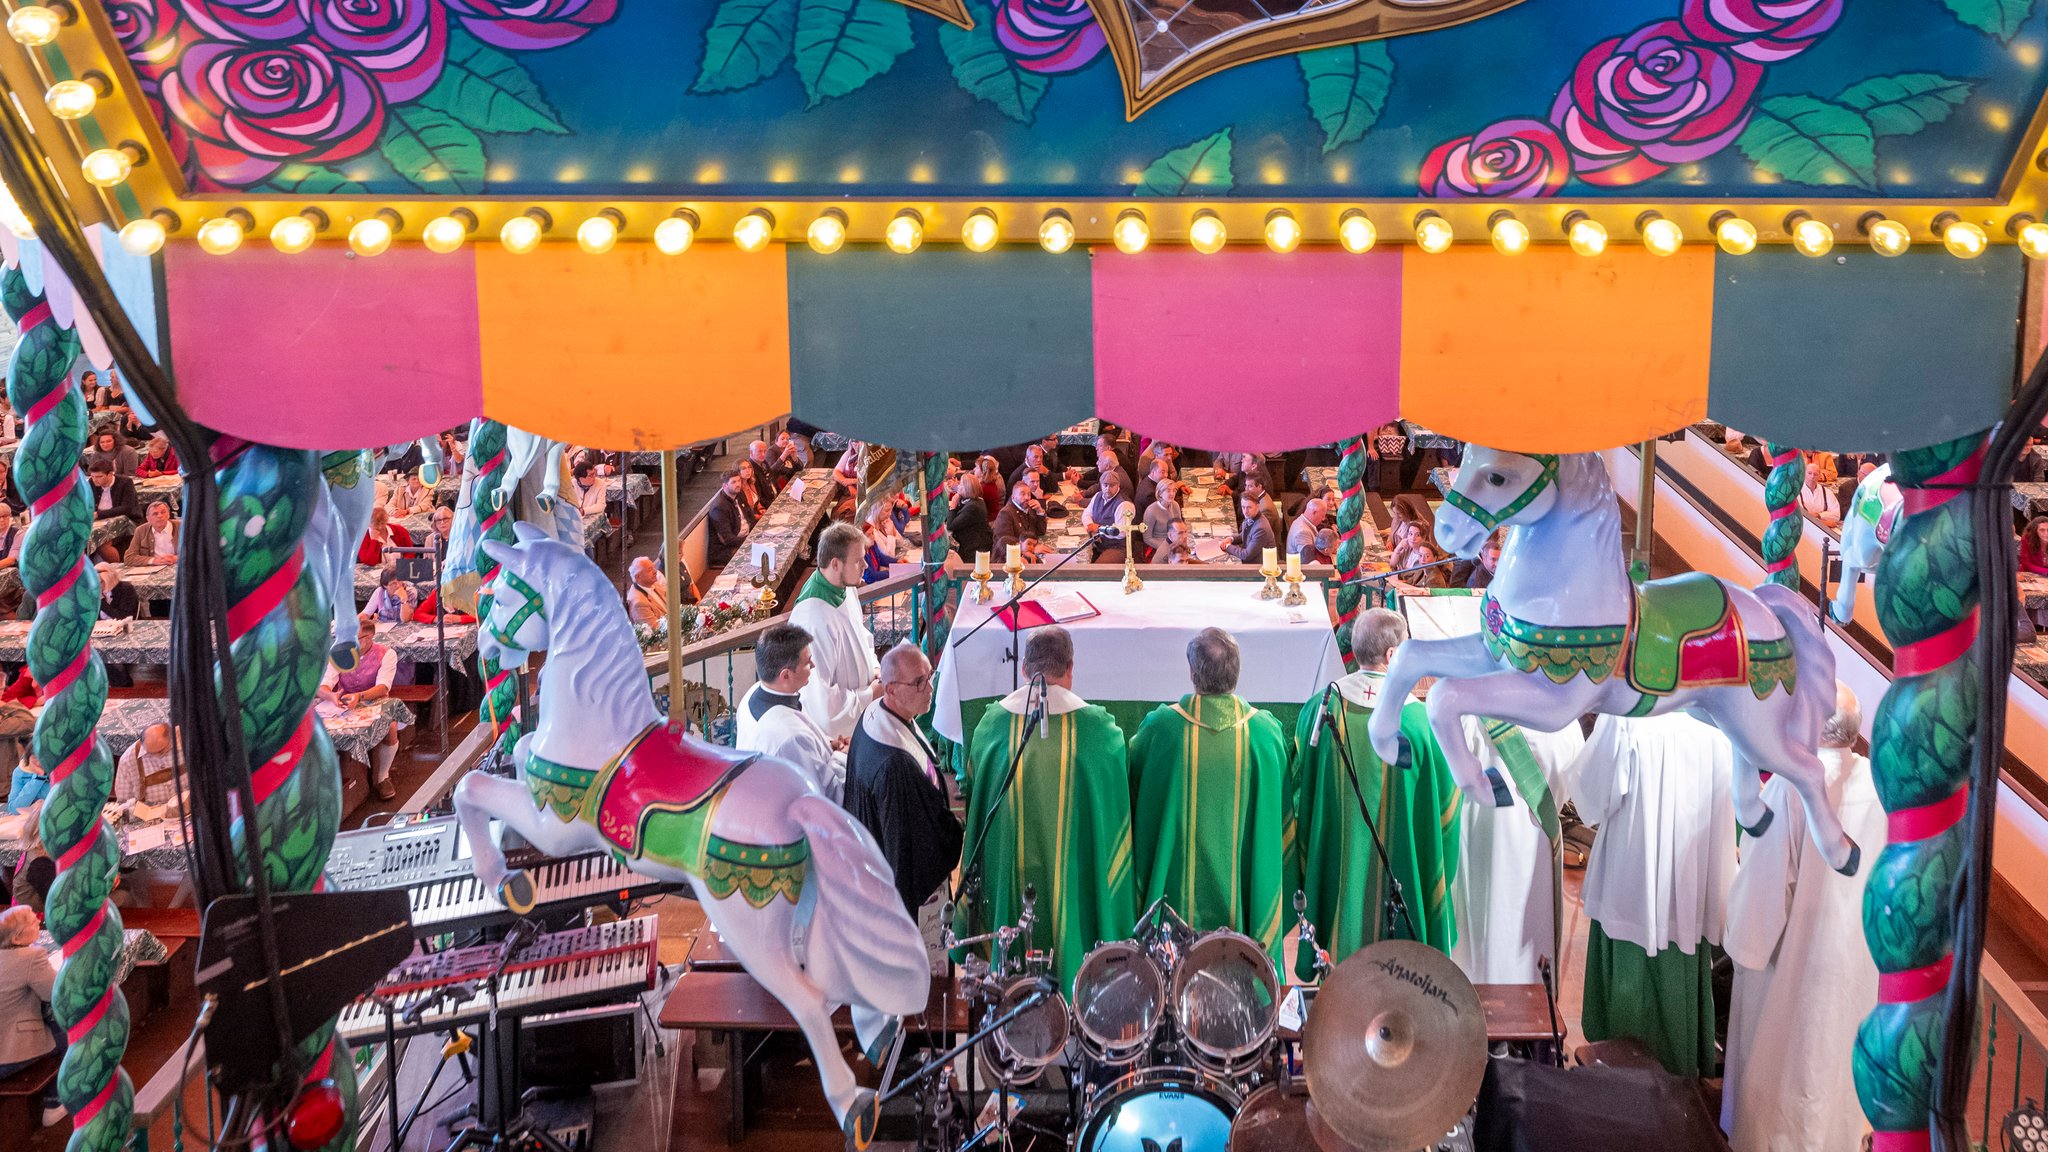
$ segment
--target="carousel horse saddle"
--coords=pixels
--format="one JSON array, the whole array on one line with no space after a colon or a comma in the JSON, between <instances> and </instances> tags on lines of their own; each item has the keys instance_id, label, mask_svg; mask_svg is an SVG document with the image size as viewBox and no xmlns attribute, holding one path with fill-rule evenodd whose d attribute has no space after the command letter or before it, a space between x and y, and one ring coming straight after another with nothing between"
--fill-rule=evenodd
<instances>
[{"instance_id":1,"label":"carousel horse saddle","mask_svg":"<svg viewBox=\"0 0 2048 1152\"><path fill-rule=\"evenodd\" d=\"M710 801L758 756L691 740L657 722L644 729L608 766L593 785L594 821L606 838L629 857L644 853L643 834L650 816L691 817L688 823L708 827Z\"/></svg>"},{"instance_id":2,"label":"carousel horse saddle","mask_svg":"<svg viewBox=\"0 0 2048 1152\"><path fill-rule=\"evenodd\" d=\"M1709 574L1694 572L1638 585L1635 592L1635 636L1627 664L1629 684L1648 695L1668 695L1679 689L1747 682L1749 654L1744 629L1722 582Z\"/></svg>"}]
</instances>

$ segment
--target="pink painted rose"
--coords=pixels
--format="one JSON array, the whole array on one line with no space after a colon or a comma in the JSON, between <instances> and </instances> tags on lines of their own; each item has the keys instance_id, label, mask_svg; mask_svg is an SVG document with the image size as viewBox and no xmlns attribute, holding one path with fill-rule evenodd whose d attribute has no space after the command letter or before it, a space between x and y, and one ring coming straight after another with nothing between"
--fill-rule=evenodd
<instances>
[{"instance_id":1,"label":"pink painted rose","mask_svg":"<svg viewBox=\"0 0 2048 1152\"><path fill-rule=\"evenodd\" d=\"M201 35L216 40L277 42L297 38L306 32L308 24L301 0L178 0L185 17Z\"/></svg>"},{"instance_id":2,"label":"pink painted rose","mask_svg":"<svg viewBox=\"0 0 2048 1152\"><path fill-rule=\"evenodd\" d=\"M1685 0L1680 19L1686 31L1695 39L1708 44L1726 45L1738 56L1761 63L1775 63L1799 54L1834 26L1842 13L1842 0Z\"/></svg>"},{"instance_id":3,"label":"pink painted rose","mask_svg":"<svg viewBox=\"0 0 2048 1152\"><path fill-rule=\"evenodd\" d=\"M1594 46L1579 62L1570 83L1559 94L1549 116L1577 158L1576 173L1591 184L1630 185L1655 176L1672 166L1704 159L1731 143L1746 125L1764 67L1721 46L1695 40L1677 20L1662 20Z\"/></svg>"},{"instance_id":4,"label":"pink painted rose","mask_svg":"<svg viewBox=\"0 0 2048 1152\"><path fill-rule=\"evenodd\" d=\"M389 103L401 103L422 96L440 76L446 57L447 28L442 0L300 0L309 11L314 37L337 53L353 58L377 78Z\"/></svg>"},{"instance_id":5,"label":"pink painted rose","mask_svg":"<svg viewBox=\"0 0 2048 1152\"><path fill-rule=\"evenodd\" d=\"M1475 135L1446 142L1432 151L1422 165L1419 182L1423 194L1443 198L1519 199L1555 196L1572 174L1572 156L1553 126L1536 119L1509 119L1492 124Z\"/></svg>"},{"instance_id":6,"label":"pink painted rose","mask_svg":"<svg viewBox=\"0 0 2048 1152\"><path fill-rule=\"evenodd\" d=\"M363 65L309 40L288 44L233 44L205 41L191 45L164 79L163 100L176 121L192 133L195 158L204 174L228 186L245 187L265 179L285 162L330 163L358 155L374 145L384 122L385 105L377 81Z\"/></svg>"},{"instance_id":7,"label":"pink painted rose","mask_svg":"<svg viewBox=\"0 0 2048 1152\"><path fill-rule=\"evenodd\" d=\"M563 46L580 38L595 27L611 21L617 14L618 0L447 0L449 9L455 13L468 31L495 47L513 50L539 50Z\"/></svg>"},{"instance_id":8,"label":"pink painted rose","mask_svg":"<svg viewBox=\"0 0 2048 1152\"><path fill-rule=\"evenodd\" d=\"M106 0L104 7L109 24L122 50L146 82L158 78L176 59L183 24L177 6L169 0Z\"/></svg>"},{"instance_id":9,"label":"pink painted rose","mask_svg":"<svg viewBox=\"0 0 2048 1152\"><path fill-rule=\"evenodd\" d=\"M1092 61L1106 45L1105 36L1086 0L996 0L994 15L997 40L1022 69L1043 74L1074 72Z\"/></svg>"}]
</instances>

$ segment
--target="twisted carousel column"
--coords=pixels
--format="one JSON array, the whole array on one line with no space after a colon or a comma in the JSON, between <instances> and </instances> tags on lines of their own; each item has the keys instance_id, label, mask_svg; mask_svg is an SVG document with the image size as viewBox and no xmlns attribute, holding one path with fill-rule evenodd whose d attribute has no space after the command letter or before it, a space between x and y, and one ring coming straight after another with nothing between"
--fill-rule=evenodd
<instances>
[{"instance_id":1,"label":"twisted carousel column","mask_svg":"<svg viewBox=\"0 0 2048 1152\"><path fill-rule=\"evenodd\" d=\"M474 567L479 576L477 615L479 620L489 619L496 575L501 566L480 547L484 539L512 544L514 512L510 505L495 506L495 496L508 466L507 429L501 422L481 420L471 438L470 459L478 464L471 476L471 506L478 519L478 546L474 554ZM479 721L498 736L497 746L508 749L518 734L513 712L519 695L515 671L501 668L494 657L483 656L481 665L485 691L479 710Z\"/></svg>"},{"instance_id":2,"label":"twisted carousel column","mask_svg":"<svg viewBox=\"0 0 2048 1152\"><path fill-rule=\"evenodd\" d=\"M1893 477L1903 493L1904 515L1878 564L1875 596L1878 619L1894 650L1893 680L1873 715L1872 766L1875 787L1888 816L1888 843L1870 871L1863 906L1865 937L1880 974L1877 1006L1859 1028L1853 1058L1854 1079L1864 1111L1874 1130L1874 1152L1922 1152L1930 1147L1929 1117L1944 1026L1944 993L1953 961L1952 924L1965 845L1970 768L1982 674L1970 651L1979 631L1979 595L1970 506L1955 487L1979 480L1984 446L1979 436L1893 455Z\"/></svg>"},{"instance_id":3,"label":"twisted carousel column","mask_svg":"<svg viewBox=\"0 0 2048 1152\"><path fill-rule=\"evenodd\" d=\"M1342 442L1338 478L1341 501L1336 517L1339 541L1334 560L1339 584L1336 595L1338 649L1348 671L1356 668L1351 648L1351 623L1358 614L1363 593L1362 587L1354 583L1362 568L1364 520L1366 503L1363 481L1367 460L1364 437L1353 437Z\"/></svg>"},{"instance_id":4,"label":"twisted carousel column","mask_svg":"<svg viewBox=\"0 0 2048 1152\"><path fill-rule=\"evenodd\" d=\"M1767 478L1764 497L1771 518L1760 543L1769 582L1797 590L1800 584L1796 550L1803 533L1803 518L1799 513L1799 501L1805 478L1806 464L1798 450L1774 443L1766 443L1765 451L1772 466Z\"/></svg>"},{"instance_id":5,"label":"twisted carousel column","mask_svg":"<svg viewBox=\"0 0 2048 1152\"><path fill-rule=\"evenodd\" d=\"M947 631L953 591L962 583L959 579L944 577L943 571L950 544L946 530L949 507L945 478L948 457L942 453L920 453L924 539L923 551L926 585L922 591L926 608L921 639L928 656L936 662ZM962 557L971 562L974 557Z\"/></svg>"},{"instance_id":6,"label":"twisted carousel column","mask_svg":"<svg viewBox=\"0 0 2048 1152\"><path fill-rule=\"evenodd\" d=\"M124 943L123 923L110 898L120 861L119 842L100 814L112 787L113 760L96 732L107 696L106 670L89 643L101 596L98 576L85 559L95 513L78 463L89 425L84 398L67 374L80 349L75 331L58 326L44 297L31 291L18 267L0 272L0 304L21 330L8 370L8 400L28 423L13 463L14 483L36 512L23 546L20 573L26 594L35 598L37 610L27 642L27 662L45 703L34 729L32 750L49 769L53 788L40 816L40 837L59 868L46 902L47 925L63 953L52 1000L53 1015L70 1042L57 1077L58 1096L73 1118L72 1151L121 1149L127 1142L133 1106L132 1084L120 1065L131 1031L127 1004L115 981Z\"/></svg>"},{"instance_id":7,"label":"twisted carousel column","mask_svg":"<svg viewBox=\"0 0 2048 1152\"><path fill-rule=\"evenodd\" d=\"M239 722L252 774L251 784L262 842L260 865L272 893L309 892L319 886L340 819L342 788L336 752L312 706L326 663L331 620L330 595L305 561L304 536L322 492L322 475L315 452L222 440L215 449L231 660L239 693ZM330 1080L340 1103L341 1127L324 1147L338 1151L353 1146L356 1117L356 1088L352 1061L329 1019L297 1045L289 1070L292 1079L313 1087ZM233 828L236 874L254 886L245 815Z\"/></svg>"}]
</instances>

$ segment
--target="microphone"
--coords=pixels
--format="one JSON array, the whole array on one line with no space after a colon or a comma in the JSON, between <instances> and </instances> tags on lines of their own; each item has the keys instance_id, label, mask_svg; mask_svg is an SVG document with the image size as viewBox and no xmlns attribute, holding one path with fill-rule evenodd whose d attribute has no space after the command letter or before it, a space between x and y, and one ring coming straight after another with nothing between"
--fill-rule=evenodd
<instances>
[{"instance_id":1,"label":"microphone","mask_svg":"<svg viewBox=\"0 0 2048 1152\"><path fill-rule=\"evenodd\" d=\"M1049 737L1049 721L1048 690L1044 675L1040 673L1033 676L1032 683L1037 699L1039 737L1043 739Z\"/></svg>"},{"instance_id":2,"label":"microphone","mask_svg":"<svg viewBox=\"0 0 2048 1152\"><path fill-rule=\"evenodd\" d=\"M1316 748L1319 743L1324 718L1328 703L1329 695L1334 686L1334 682L1326 686L1319 695L1317 712L1311 728L1311 733L1308 743L1309 748Z\"/></svg>"}]
</instances>

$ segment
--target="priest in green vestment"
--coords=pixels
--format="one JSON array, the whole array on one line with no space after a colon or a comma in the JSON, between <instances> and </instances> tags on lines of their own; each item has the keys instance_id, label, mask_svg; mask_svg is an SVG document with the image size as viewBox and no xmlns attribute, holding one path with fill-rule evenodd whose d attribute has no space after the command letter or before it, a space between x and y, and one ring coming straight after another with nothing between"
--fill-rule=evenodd
<instances>
[{"instance_id":1,"label":"priest in green vestment","mask_svg":"<svg viewBox=\"0 0 2048 1152\"><path fill-rule=\"evenodd\" d=\"M1064 628L1050 625L1031 629L1024 650L1023 673L1031 679L1044 678L1046 707L1043 722L1026 723L1035 689L1029 683L990 707L978 723L970 744L965 789L968 800L966 862L980 874L979 897L961 905L973 935L1017 923L1026 885L1036 888L1036 923L1030 946L1050 949L1060 986L1067 988L1088 951L1101 941L1129 938L1137 915L1131 843L1130 787L1124 734L1106 709L1086 702L1072 691L1074 654L1071 636ZM1023 750L1013 783L1004 791L1004 779L1020 744Z\"/></svg>"},{"instance_id":2,"label":"priest in green vestment","mask_svg":"<svg viewBox=\"0 0 2048 1152\"><path fill-rule=\"evenodd\" d=\"M1385 702L1378 697L1393 650L1407 638L1407 623L1396 611L1374 609L1362 612L1353 624L1353 652L1360 670L1338 680L1326 697L1310 699L1301 711L1295 736L1298 823L1308 915L1333 963L1382 938L1419 940L1448 954L1457 938L1449 886L1460 860L1460 793L1419 701ZM1366 727L1374 707L1402 707L1401 730L1415 762L1409 769L1386 766L1373 751ZM1387 909L1389 877L1361 814L1359 792L1380 835L1408 912L1405 920ZM1357 771L1357 792L1338 747L1340 739Z\"/></svg>"},{"instance_id":3,"label":"priest in green vestment","mask_svg":"<svg viewBox=\"0 0 2048 1152\"><path fill-rule=\"evenodd\" d=\"M1196 931L1229 928L1260 942L1279 960L1285 892L1286 781L1289 770L1288 738L1279 720L1235 695L1241 660L1236 641L1223 629L1207 628L1187 646L1193 694L1155 709L1143 720L1130 746L1134 843L1141 907L1162 898Z\"/></svg>"}]
</instances>

